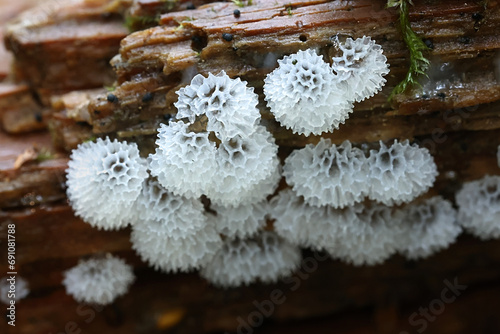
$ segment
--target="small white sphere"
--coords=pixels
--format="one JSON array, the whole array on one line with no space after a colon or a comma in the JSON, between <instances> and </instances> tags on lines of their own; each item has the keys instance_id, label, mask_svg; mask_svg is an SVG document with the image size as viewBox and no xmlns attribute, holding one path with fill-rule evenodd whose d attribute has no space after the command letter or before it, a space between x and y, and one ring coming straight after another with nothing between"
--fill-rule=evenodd
<instances>
[{"instance_id":1,"label":"small white sphere","mask_svg":"<svg viewBox=\"0 0 500 334\"><path fill-rule=\"evenodd\" d=\"M71 154L67 171L67 193L69 201L77 216L97 228L107 230L122 228L129 224L134 202L140 194L143 182L148 175L146 160L139 156L139 151L135 143L119 142L117 140L111 141L107 138L103 140L99 138L96 142L87 142L79 145Z\"/></svg>"},{"instance_id":2,"label":"small white sphere","mask_svg":"<svg viewBox=\"0 0 500 334\"><path fill-rule=\"evenodd\" d=\"M268 203L266 200L256 203L242 204L236 207L226 206L212 205L212 209L217 212L217 216L214 218L217 231L229 238L245 238L253 236L265 227L266 223L266 218L268 214Z\"/></svg>"},{"instance_id":3,"label":"small white sphere","mask_svg":"<svg viewBox=\"0 0 500 334\"><path fill-rule=\"evenodd\" d=\"M365 155L360 149L352 147L348 140L339 145L332 145L330 140L322 138L317 145L308 144L305 148L293 151L286 159L283 169L287 182L299 196L303 196L309 204L317 206L331 206L335 208L343 208L362 201L369 191L370 185L368 181L369 169Z\"/></svg>"},{"instance_id":4,"label":"small white sphere","mask_svg":"<svg viewBox=\"0 0 500 334\"><path fill-rule=\"evenodd\" d=\"M67 294L72 295L76 301L92 304L99 304L104 305L112 303L116 298L125 294L129 289L130 285L134 282L135 278L132 267L128 265L121 259L109 255L103 258L94 258L84 261L80 261L78 265L65 272L63 283L66 288Z\"/></svg>"},{"instance_id":5,"label":"small white sphere","mask_svg":"<svg viewBox=\"0 0 500 334\"><path fill-rule=\"evenodd\" d=\"M250 134L254 129L261 116L259 111L256 107L258 103L258 96L253 92L253 88L247 87L246 83L238 79L231 79L223 70L217 75L209 74L207 78L199 74L193 78L190 85L180 89L177 93L179 97L178 101L173 104L178 108L177 119L188 118L189 122L193 123L198 116L205 115L208 119L206 129L209 132L214 132L219 139L223 140L237 136Z\"/></svg>"},{"instance_id":6,"label":"small white sphere","mask_svg":"<svg viewBox=\"0 0 500 334\"><path fill-rule=\"evenodd\" d=\"M345 95L348 100L359 102L371 97L380 91L386 82L385 75L389 74L389 66L387 63L387 58L383 55L383 51L380 45L376 44L370 37L364 36L355 40L349 38L343 43L337 43L342 52L342 56L332 58L333 62L332 66L335 73L337 73L340 81L339 85L346 92Z\"/></svg>"},{"instance_id":7,"label":"small white sphere","mask_svg":"<svg viewBox=\"0 0 500 334\"><path fill-rule=\"evenodd\" d=\"M416 144L410 145L408 141L399 142L395 140L391 146L387 146L380 142L380 149L370 151L368 162L370 170L369 181L371 186L369 194L369 198L384 204L389 205L399 204L409 202L427 191L433 185L438 174L437 167L432 156L426 148L420 148Z\"/></svg>"},{"instance_id":8,"label":"small white sphere","mask_svg":"<svg viewBox=\"0 0 500 334\"><path fill-rule=\"evenodd\" d=\"M330 67L314 50L308 49L285 57L278 61L279 67L267 76L264 81L264 94L268 105L278 122L295 133L307 135L314 134L318 135L324 132L331 132L345 122L352 110L352 104L343 96L344 92L337 86L338 79Z\"/></svg>"},{"instance_id":9,"label":"small white sphere","mask_svg":"<svg viewBox=\"0 0 500 334\"><path fill-rule=\"evenodd\" d=\"M189 130L189 124L180 121L176 122L171 122L167 125L161 124L158 134L158 138L156 142L157 146L155 154L149 156L151 174L156 177L161 185L174 194L191 198L198 198L203 194L207 193L208 189L215 178L217 163L215 159L216 149L215 143L209 140L209 134L205 132L196 133Z\"/></svg>"},{"instance_id":10,"label":"small white sphere","mask_svg":"<svg viewBox=\"0 0 500 334\"><path fill-rule=\"evenodd\" d=\"M462 188L456 195L456 202L459 208L458 217L459 224L464 227L467 231L484 240L495 238L500 238L500 176L486 176L482 179L465 183Z\"/></svg>"},{"instance_id":11,"label":"small white sphere","mask_svg":"<svg viewBox=\"0 0 500 334\"><path fill-rule=\"evenodd\" d=\"M273 232L266 231L251 239L226 239L223 245L213 258L211 262L207 263L200 271L200 275L216 286L227 287L233 287L250 284L259 280L264 283L272 283L290 274L299 267L301 259L301 252L299 248L292 245L279 237Z\"/></svg>"},{"instance_id":12,"label":"small white sphere","mask_svg":"<svg viewBox=\"0 0 500 334\"><path fill-rule=\"evenodd\" d=\"M217 150L215 158L217 162L216 173L213 180L212 185L207 195L214 203L226 206L237 206L244 203L250 198L255 197L259 201L266 197L270 189L273 185L274 178L276 171L279 167L279 161L277 157L278 148L272 135L264 126L257 126L255 132L247 136L237 136L228 141L221 142ZM260 195L255 192L260 191L266 191Z\"/></svg>"},{"instance_id":13,"label":"small white sphere","mask_svg":"<svg viewBox=\"0 0 500 334\"><path fill-rule=\"evenodd\" d=\"M202 265L209 261L220 247L222 243L222 239L215 229L215 222L208 220L204 214L201 218L199 213L193 211L193 219L198 226L200 218L203 222L202 227L183 237L179 238L173 235L167 221L156 221L152 223L140 223L132 225L132 230L131 237L132 247L143 260L156 269L166 272L187 272L198 269Z\"/></svg>"},{"instance_id":14,"label":"small white sphere","mask_svg":"<svg viewBox=\"0 0 500 334\"><path fill-rule=\"evenodd\" d=\"M418 259L427 257L443 249L448 248L450 244L453 244L462 231L456 220L457 213L450 202L437 195L420 203L411 203L402 209L402 214L406 217L401 226L401 232L397 239L399 246L398 248L399 252L409 259Z\"/></svg>"}]
</instances>

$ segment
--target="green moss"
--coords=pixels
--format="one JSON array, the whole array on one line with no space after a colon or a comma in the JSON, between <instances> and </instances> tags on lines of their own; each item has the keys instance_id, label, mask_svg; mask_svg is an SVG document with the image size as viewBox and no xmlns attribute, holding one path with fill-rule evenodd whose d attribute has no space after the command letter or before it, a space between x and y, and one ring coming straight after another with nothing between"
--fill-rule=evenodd
<instances>
[{"instance_id":1,"label":"green moss","mask_svg":"<svg viewBox=\"0 0 500 334\"><path fill-rule=\"evenodd\" d=\"M163 9L167 11L171 11L175 6L178 1L179 0L162 0L160 1L164 3L163 7L164 7Z\"/></svg>"},{"instance_id":2,"label":"green moss","mask_svg":"<svg viewBox=\"0 0 500 334\"><path fill-rule=\"evenodd\" d=\"M41 162L49 160L55 159L56 157L51 151L45 148L44 148L42 149L41 149L36 158L37 163L38 162Z\"/></svg>"},{"instance_id":3,"label":"green moss","mask_svg":"<svg viewBox=\"0 0 500 334\"><path fill-rule=\"evenodd\" d=\"M105 86L103 87L107 90L105 91L111 92L115 91L117 87L117 85L115 82L113 85L109 86Z\"/></svg>"},{"instance_id":4,"label":"green moss","mask_svg":"<svg viewBox=\"0 0 500 334\"><path fill-rule=\"evenodd\" d=\"M395 7L399 7L400 17L400 26L404 41L408 48L410 55L410 67L403 81L402 81L394 88L389 97L390 101L395 95L403 93L416 85L419 86L418 81L418 77L421 75L425 75L430 63L428 59L424 56L424 52L428 50L428 48L422 40L422 39L418 37L412 29L409 19L409 5L413 5L412 0L388 0L387 8Z\"/></svg>"},{"instance_id":5,"label":"green moss","mask_svg":"<svg viewBox=\"0 0 500 334\"><path fill-rule=\"evenodd\" d=\"M83 143L90 142L95 142L97 138L96 136L92 136L90 137L82 142L85 142Z\"/></svg>"},{"instance_id":6,"label":"green moss","mask_svg":"<svg viewBox=\"0 0 500 334\"><path fill-rule=\"evenodd\" d=\"M246 0L248 1L240 0L232 0L233 3L239 7L243 7L252 5L253 4L253 0Z\"/></svg>"},{"instance_id":7,"label":"green moss","mask_svg":"<svg viewBox=\"0 0 500 334\"><path fill-rule=\"evenodd\" d=\"M136 31L145 27L149 27L158 25L160 21L160 16L158 15L156 16L130 16L126 17L125 21L125 25L128 29L130 32Z\"/></svg>"}]
</instances>

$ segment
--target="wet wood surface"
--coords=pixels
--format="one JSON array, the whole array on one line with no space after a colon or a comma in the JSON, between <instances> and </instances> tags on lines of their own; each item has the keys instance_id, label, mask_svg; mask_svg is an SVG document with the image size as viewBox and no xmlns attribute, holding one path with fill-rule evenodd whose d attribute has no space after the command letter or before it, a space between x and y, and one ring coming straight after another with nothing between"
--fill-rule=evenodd
<instances>
[{"instance_id":1,"label":"wet wood surface","mask_svg":"<svg viewBox=\"0 0 500 334\"><path fill-rule=\"evenodd\" d=\"M84 140L105 135L138 142L144 153L153 150L157 126L174 113L175 91L187 83L192 74L225 71L232 76L239 76L256 87L265 124L280 144L280 158L285 158L293 149L319 141L319 137L298 136L277 126L262 100L262 80L272 69L263 60L267 54L279 56L313 46L326 56L333 52L330 37L370 35L382 45L392 67L386 86L380 95L358 105L352 117L334 133L323 135L338 143L348 139L360 146L375 147L378 140L409 139L429 148L436 160L440 174L430 194L439 194L451 200L464 182L487 175L500 175L495 153L500 142L500 87L495 65L500 47L500 6L493 0L485 6L479 1L416 1L409 17L416 32L433 43L429 55L436 65L422 92L398 96L392 105L386 101L389 92L406 72L408 55L397 28L397 12L384 9L385 1L273 1L255 0L252 6L243 7L239 18L234 17L235 4L228 2L195 1L197 9L187 10L185 0L169 14L160 8L164 1L139 0L108 7L112 2L97 0L67 6L54 16L42 17L41 30L29 29L21 23L8 32L7 40L16 57L16 75L27 82L0 86L0 104L13 106L13 115L23 114L12 96L34 91L42 97L35 105L50 106L50 129L17 136L0 131L0 247L5 244L7 223L16 224L18 273L31 283L31 295L18 304L16 329L0 323L0 333L164 333L251 333L301 333L311 331L322 333L412 333L426 326L425 333L500 333L498 314L500 306L500 241L482 241L464 233L450 248L422 261L407 261L396 255L380 266L357 268L304 251L305 262L293 277L273 285L256 285L226 290L214 288L196 274L161 274L146 266L131 249L128 230L106 232L93 229L74 214L66 201L64 183L69 151ZM107 252L115 253L134 266L137 279L128 294L103 309L79 304L66 294L61 284L63 272L78 263L78 259ZM122 16L125 6L131 15L161 15L160 25L127 35ZM448 286L444 280L466 286L455 299L424 322L419 309L433 306ZM260 320L261 306L278 289L286 300ZM115 78L117 103L109 103L103 84L110 85ZM5 250L0 251L0 273L7 272ZM220 38L223 31L234 35L231 43ZM147 92L153 93L153 100L142 101ZM75 57L89 59L75 64Z\"/></svg>"},{"instance_id":2,"label":"wet wood surface","mask_svg":"<svg viewBox=\"0 0 500 334\"><path fill-rule=\"evenodd\" d=\"M428 55L435 63L431 70L431 80L423 82L424 92L398 96L392 105L387 102L388 95L396 83L400 81L407 69L408 55L397 26L397 13L384 7L385 1L299 1L290 6L288 1L257 1L256 5L241 8L241 14L237 19L233 13L236 6L230 3L213 3L190 10L162 14L161 25L131 34L122 41L119 55L112 60L120 84L113 93L118 97L118 103L108 104L104 95L90 103L89 112L94 132L103 134L119 132L130 133L129 129L141 124L148 129L151 118L160 120L166 114L174 113L173 103L177 98L175 93L195 73L218 73L223 70L230 76L238 76L247 81L260 95L263 117L270 117L262 96L262 83L265 76L274 69L275 62L265 63L266 57L277 58L300 49L313 47L326 57L335 52L332 37L371 35L382 46L391 68L387 83L382 92L370 100L356 105L353 118L373 118L376 123L384 113L383 123L412 123L413 119L392 119L392 117L470 107L500 100L500 86L495 75L496 52L500 47L500 41L496 29L500 23L500 8L494 1L486 8L478 2L458 3L454 1L438 2L412 7L411 19L416 32L433 46ZM156 99L147 103L141 101L146 92L155 93ZM228 42L222 38L222 33L230 33L233 38ZM363 141L370 141L375 138L359 138ZM408 127L401 131L413 133ZM455 72L463 73L459 78ZM287 135L293 141L294 137Z\"/></svg>"},{"instance_id":3,"label":"wet wood surface","mask_svg":"<svg viewBox=\"0 0 500 334\"><path fill-rule=\"evenodd\" d=\"M17 80L26 81L34 89L40 90L38 94L49 94L55 92L101 87L112 84L115 75L109 66L109 61L117 52L120 40L126 36L128 32L120 15L107 7L112 2L105 0L87 1L83 0L67 2L57 1L42 2L37 6L25 12L7 25L5 33L5 43L7 47L14 55L14 74Z\"/></svg>"}]
</instances>

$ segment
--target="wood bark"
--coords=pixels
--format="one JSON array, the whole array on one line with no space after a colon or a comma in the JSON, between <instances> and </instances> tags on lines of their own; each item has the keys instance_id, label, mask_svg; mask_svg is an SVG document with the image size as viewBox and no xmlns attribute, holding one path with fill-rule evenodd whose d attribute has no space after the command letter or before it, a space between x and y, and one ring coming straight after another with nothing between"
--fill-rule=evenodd
<instances>
[{"instance_id":1,"label":"wood bark","mask_svg":"<svg viewBox=\"0 0 500 334\"><path fill-rule=\"evenodd\" d=\"M331 37L371 35L382 46L391 66L387 85L379 95L356 106L353 116L335 132L323 135L338 144L347 139L367 149L377 147L377 140L410 139L431 150L441 175L427 196L440 195L452 200L463 182L500 173L495 154L500 141L500 89L498 69L500 42L500 7L497 1L416 1L409 14L413 29L433 47L428 54L434 64L422 88L397 97L392 104L387 102L388 95L408 69L408 52L399 30L397 10L384 8L386 1L254 0L253 5L240 8L229 2L195 1L196 8L187 10L188 1L181 1L167 13L164 9L165 1L148 0L126 1L69 1L49 16L40 16L40 26L33 25L26 18L43 10L39 7L9 26L5 37L15 59L15 77L26 82L0 85L0 110L10 109L13 125L38 111L50 110L49 131L13 136L0 131L0 246L5 244L7 223L16 223L18 273L30 281L32 294L18 304L16 329L0 323L1 333L54 333L79 331L93 333L208 333L237 332L270 296L278 289L285 298L253 331L265 333L300 333L307 331L350 333L396 333L421 329L410 321L413 314L441 299L448 282L457 281L467 287L434 318L427 321L426 333L500 333L499 309L500 241L481 241L465 233L448 249L424 260L414 262L395 255L381 266L357 268L304 251L306 260L291 279L267 286L259 284L227 290L215 289L195 274L161 274L147 267L131 249L128 229L111 232L98 231L75 216L66 200L64 183L69 151L88 138L105 135L138 142L143 154L153 151L157 126L175 113L176 92L193 74L225 71L231 76L247 80L260 96L260 108L266 125L276 138L282 160L294 149L319 140L318 136L305 137L292 134L275 123L262 97L262 79L274 69L263 60L268 56L280 57L304 48L315 47L326 57L336 53ZM85 257L110 251L133 264L138 278L130 293L104 309L80 305L67 296L61 284L63 272ZM160 25L128 34L123 25L123 15L135 17L161 15ZM0 251L0 273L7 272L5 250ZM41 161L34 152L50 152L48 160ZM111 93L102 88L116 79L116 88ZM223 40L222 33L232 33L233 41ZM119 101L110 103L106 95L113 94ZM142 101L146 93L153 93L153 99ZM237 8L242 12L238 19L232 12ZM28 98L36 91L39 101Z\"/></svg>"}]
</instances>

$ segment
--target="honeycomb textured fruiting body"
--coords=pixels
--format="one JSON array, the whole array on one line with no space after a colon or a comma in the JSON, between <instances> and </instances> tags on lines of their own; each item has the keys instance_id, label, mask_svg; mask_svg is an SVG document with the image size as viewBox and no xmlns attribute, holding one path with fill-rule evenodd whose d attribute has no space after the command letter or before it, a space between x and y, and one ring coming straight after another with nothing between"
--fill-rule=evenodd
<instances>
[{"instance_id":1,"label":"honeycomb textured fruiting body","mask_svg":"<svg viewBox=\"0 0 500 334\"><path fill-rule=\"evenodd\" d=\"M314 50L308 49L285 57L278 61L279 66L264 79L264 93L268 106L278 122L295 133L303 134L307 136L311 134L320 134L324 132L331 132L345 122L352 110L352 103L343 96L344 92L337 87L338 79L331 67Z\"/></svg>"},{"instance_id":2,"label":"honeycomb textured fruiting body","mask_svg":"<svg viewBox=\"0 0 500 334\"><path fill-rule=\"evenodd\" d=\"M403 208L403 216L406 217L402 225L401 234L396 238L399 244L399 252L409 259L417 259L427 257L441 250L449 247L456 239L462 230L458 224L456 219L457 213L450 202L437 195L420 203L412 203Z\"/></svg>"},{"instance_id":3,"label":"honeycomb textured fruiting body","mask_svg":"<svg viewBox=\"0 0 500 334\"><path fill-rule=\"evenodd\" d=\"M217 162L214 157L216 150L215 144L209 140L209 134L205 132L197 133L189 131L189 124L179 121L177 122L170 122L168 125L162 124L158 130L158 138L156 142L157 146L155 154L149 156L151 174L156 177L162 186L175 194L191 198L197 198L208 191L211 181L215 176Z\"/></svg>"},{"instance_id":4,"label":"honeycomb textured fruiting body","mask_svg":"<svg viewBox=\"0 0 500 334\"><path fill-rule=\"evenodd\" d=\"M245 238L253 236L265 227L268 213L268 204L265 200L257 203L243 204L236 207L212 205L211 208L217 212L216 223L216 228L218 232L229 238Z\"/></svg>"},{"instance_id":5,"label":"honeycomb textured fruiting body","mask_svg":"<svg viewBox=\"0 0 500 334\"><path fill-rule=\"evenodd\" d=\"M212 260L212 261L201 269L200 274L214 285L222 287L232 287L251 284L258 280L264 283L271 283L276 281L281 278L291 274L299 266L301 259L301 252L299 248L278 237L275 233L266 231L251 239L226 239L223 245Z\"/></svg>"},{"instance_id":6,"label":"honeycomb textured fruiting body","mask_svg":"<svg viewBox=\"0 0 500 334\"><path fill-rule=\"evenodd\" d=\"M337 258L356 266L367 265L375 265L383 262L397 251L397 243L396 238L400 233L403 216L400 211L391 208L380 204L373 203L367 206L360 204L356 204L348 209L355 211L355 219L347 223L339 222L342 224L338 229L337 242L331 245L328 251L333 258Z\"/></svg>"},{"instance_id":7,"label":"honeycomb textured fruiting body","mask_svg":"<svg viewBox=\"0 0 500 334\"><path fill-rule=\"evenodd\" d=\"M111 141L107 138L103 140L99 138L96 142L87 142L79 145L77 149L73 150L68 164L67 175L67 193L70 203L76 214L91 225L100 229L109 230L121 228L129 224L133 209L133 204L141 192L143 181L148 177L146 160L139 156L139 151L135 143L129 144L125 142Z\"/></svg>"},{"instance_id":8,"label":"honeycomb textured fruiting body","mask_svg":"<svg viewBox=\"0 0 500 334\"><path fill-rule=\"evenodd\" d=\"M299 196L291 189L287 189L282 191L270 200L270 216L275 220L274 224L274 228L277 234L292 243L301 247L305 247L320 251L327 249L337 242L337 237L340 232L339 229L344 225L354 220L356 212L354 207L349 207L342 209L335 209L330 206L314 206L304 201L303 197Z\"/></svg>"},{"instance_id":9,"label":"honeycomb textured fruiting body","mask_svg":"<svg viewBox=\"0 0 500 334\"><path fill-rule=\"evenodd\" d=\"M389 67L381 46L377 44L370 37L364 36L355 40L349 38L343 43L337 43L338 46L342 53L339 57L332 57L332 66L334 70L338 75L339 85L344 92L345 90L345 95L348 100L359 102L371 97L380 91L387 81L384 77L389 73Z\"/></svg>"},{"instance_id":10,"label":"honeycomb textured fruiting body","mask_svg":"<svg viewBox=\"0 0 500 334\"><path fill-rule=\"evenodd\" d=\"M231 79L223 72L216 76L209 74L208 78L198 75L192 79L191 84L178 91L179 99L175 105L178 109L177 122L171 122L167 125L162 124L159 130L156 151L150 158L150 171L168 191L190 198L198 198L205 194L215 205L236 207L242 204L259 202L275 190L279 181L280 165L277 156L278 147L271 133L264 127L257 124L260 120L260 113L256 106L258 102L258 96L239 79Z\"/></svg>"},{"instance_id":11,"label":"honeycomb textured fruiting body","mask_svg":"<svg viewBox=\"0 0 500 334\"><path fill-rule=\"evenodd\" d=\"M369 181L371 186L369 194L369 198L384 204L389 205L399 204L408 202L427 191L433 184L438 174L437 167L432 156L426 148L420 148L416 144L410 145L408 140L401 142L395 141L391 146L387 146L380 141L380 149L370 151L368 162L370 170Z\"/></svg>"},{"instance_id":12,"label":"honeycomb textured fruiting body","mask_svg":"<svg viewBox=\"0 0 500 334\"><path fill-rule=\"evenodd\" d=\"M259 111L256 107L258 103L258 98L251 88L247 87L246 82L242 82L239 78L233 80L223 71L217 75L209 74L207 78L200 74L196 75L188 86L180 89L177 93L179 97L177 102L173 104L178 108L177 119L187 118L191 124L196 121L197 116L205 115L207 118L206 131L215 133L219 139L224 140L232 138L238 135L246 135L253 132L261 116Z\"/></svg>"},{"instance_id":13,"label":"honeycomb textured fruiting body","mask_svg":"<svg viewBox=\"0 0 500 334\"><path fill-rule=\"evenodd\" d=\"M299 196L303 196L309 204L317 206L331 206L335 208L343 208L362 201L369 191L370 185L368 181L369 169L365 155L360 149L352 147L348 140L339 145L332 145L330 140L322 138L317 145L308 144L305 148L293 151L284 162L283 173L287 182Z\"/></svg>"},{"instance_id":14,"label":"honeycomb textured fruiting body","mask_svg":"<svg viewBox=\"0 0 500 334\"><path fill-rule=\"evenodd\" d=\"M221 142L217 150L214 158L217 164L217 173L207 194L210 199L219 204L236 206L242 204L242 199L248 196L240 194L249 194L259 189L254 187L262 182L267 182L268 178L272 177L279 165L279 160L277 159L278 147L275 143L273 136L262 126L257 126L255 132L247 136L237 136L228 141Z\"/></svg>"},{"instance_id":15,"label":"honeycomb textured fruiting body","mask_svg":"<svg viewBox=\"0 0 500 334\"><path fill-rule=\"evenodd\" d=\"M458 215L458 223L462 226L469 232L484 240L495 238L500 238L500 176L486 176L482 179L465 183L460 191L456 195L456 202L459 208Z\"/></svg>"},{"instance_id":16,"label":"honeycomb textured fruiting body","mask_svg":"<svg viewBox=\"0 0 500 334\"><path fill-rule=\"evenodd\" d=\"M151 230L151 233L162 234L174 239L181 239L194 234L205 226L206 220L204 213L204 205L197 199L190 199L168 192L155 178L150 178L144 182L142 191L135 203L135 212L133 228Z\"/></svg>"},{"instance_id":17,"label":"honeycomb textured fruiting body","mask_svg":"<svg viewBox=\"0 0 500 334\"><path fill-rule=\"evenodd\" d=\"M187 272L198 269L211 258L220 247L222 240L215 228L213 221L209 221L204 214L201 218L199 212L193 210L194 215L193 220L203 220L203 227L181 238L175 238L170 232L171 228L167 226L168 222L157 222L146 224L136 224L132 226L131 240L133 249L138 253L142 260L148 263L156 269L166 272Z\"/></svg>"},{"instance_id":18,"label":"honeycomb textured fruiting body","mask_svg":"<svg viewBox=\"0 0 500 334\"><path fill-rule=\"evenodd\" d=\"M110 256L102 258L94 258L84 261L80 261L78 265L65 272L63 283L68 294L73 296L76 301L84 303L105 305L111 303L118 297L125 294L129 289L130 285L134 282L135 277L131 266L126 264L122 259Z\"/></svg>"}]
</instances>

